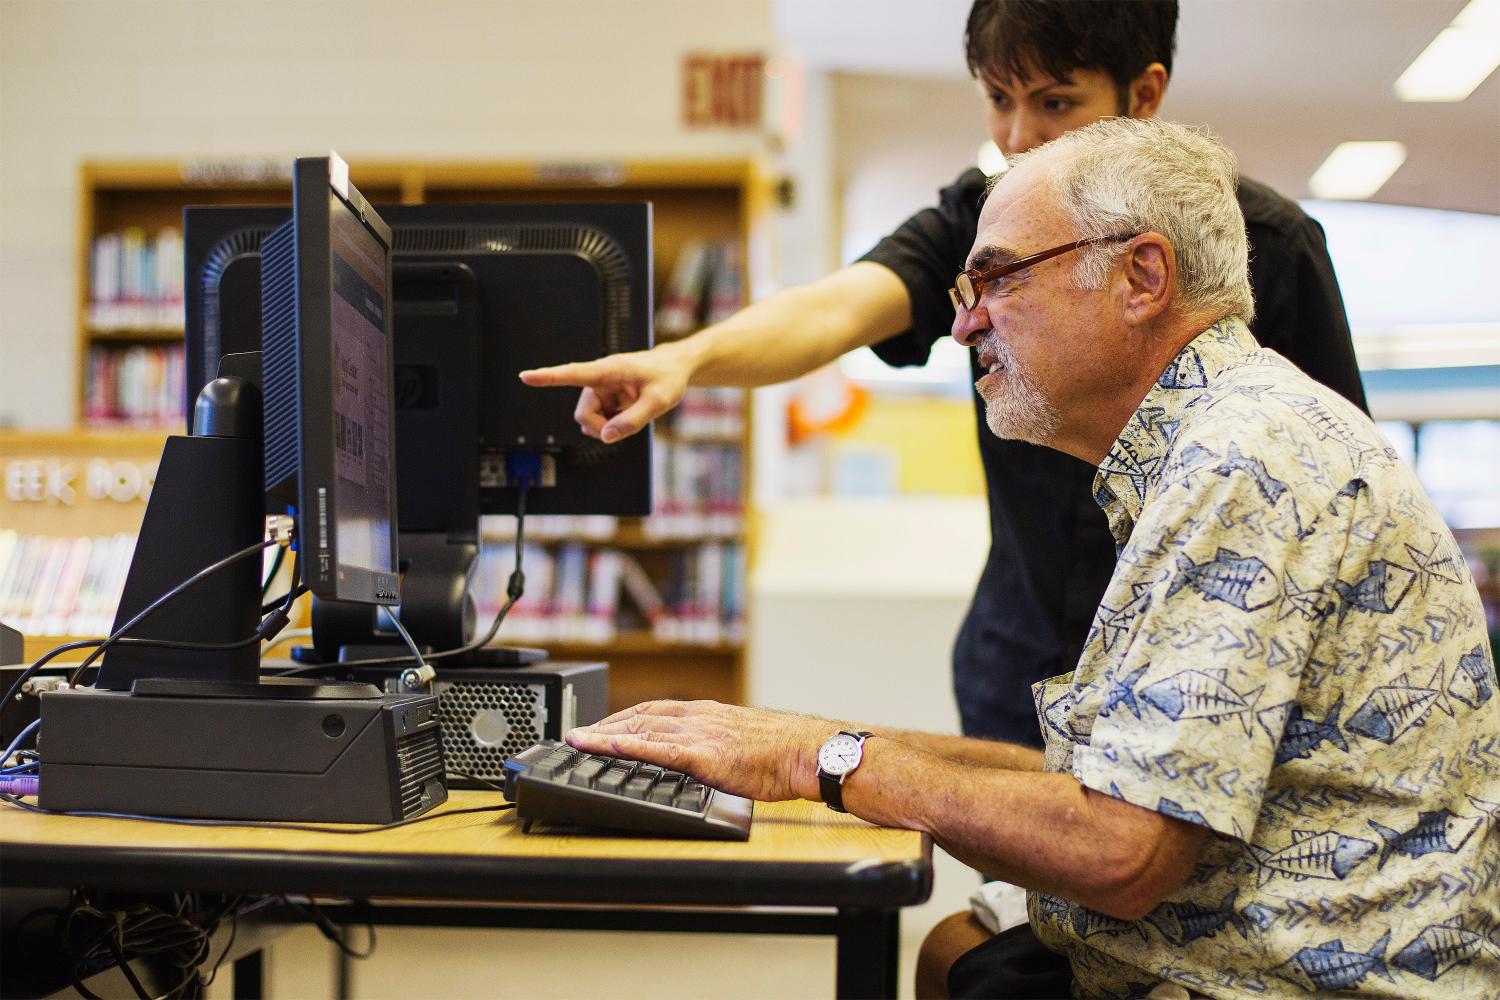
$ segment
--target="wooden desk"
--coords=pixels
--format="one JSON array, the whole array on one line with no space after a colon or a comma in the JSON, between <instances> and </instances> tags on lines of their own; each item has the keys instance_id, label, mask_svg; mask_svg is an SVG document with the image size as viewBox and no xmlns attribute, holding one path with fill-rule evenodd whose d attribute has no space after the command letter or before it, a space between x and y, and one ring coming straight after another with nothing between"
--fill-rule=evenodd
<instances>
[{"instance_id":1,"label":"wooden desk","mask_svg":"<svg viewBox=\"0 0 1500 1000\"><path fill-rule=\"evenodd\" d=\"M97 889L336 897L380 901L327 908L336 921L415 925L830 934L836 936L838 996L896 995L899 908L925 901L932 883L931 840L913 832L879 828L811 802L757 803L751 838L744 843L522 834L513 812L460 815L360 836L230 827L196 827L34 814L0 804L0 886L89 886ZM501 801L497 793L459 791L438 812ZM771 911L746 907L811 907L832 913ZM236 975L258 976L258 967L236 965Z\"/></svg>"}]
</instances>

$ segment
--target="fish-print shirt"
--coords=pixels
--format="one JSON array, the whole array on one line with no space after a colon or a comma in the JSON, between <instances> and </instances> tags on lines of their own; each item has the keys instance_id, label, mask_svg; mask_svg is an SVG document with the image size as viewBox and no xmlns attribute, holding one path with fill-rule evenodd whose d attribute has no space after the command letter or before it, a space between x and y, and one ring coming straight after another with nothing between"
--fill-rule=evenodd
<instances>
[{"instance_id":1,"label":"fish-print shirt","mask_svg":"<svg viewBox=\"0 0 1500 1000\"><path fill-rule=\"evenodd\" d=\"M1069 772L1086 787L1210 830L1187 882L1140 921L1120 921L1054 896L1030 894L1032 927L1048 945L1069 956L1081 996L1141 996L1164 979L1213 997L1340 995L1408 997L1500 997L1500 698L1480 600L1458 546L1414 477L1361 412L1252 339L1244 324L1232 316L1195 337L1152 387L1099 468L1094 489L1119 545L1119 561L1075 671L1035 686L1049 771Z\"/></svg>"}]
</instances>

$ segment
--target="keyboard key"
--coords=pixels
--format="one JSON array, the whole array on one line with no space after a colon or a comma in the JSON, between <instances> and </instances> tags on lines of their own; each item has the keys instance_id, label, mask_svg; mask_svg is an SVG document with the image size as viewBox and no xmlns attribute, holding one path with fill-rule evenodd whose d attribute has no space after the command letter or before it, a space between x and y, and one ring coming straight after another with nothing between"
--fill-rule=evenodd
<instances>
[{"instance_id":1,"label":"keyboard key","mask_svg":"<svg viewBox=\"0 0 1500 1000\"><path fill-rule=\"evenodd\" d=\"M618 794L622 791L624 785L631 773L631 767L615 765L608 768L599 776L594 785L597 789Z\"/></svg>"},{"instance_id":2,"label":"keyboard key","mask_svg":"<svg viewBox=\"0 0 1500 1000\"><path fill-rule=\"evenodd\" d=\"M666 775L650 790L650 801L667 805L672 805L677 793L681 786L680 781L671 779L670 775Z\"/></svg>"},{"instance_id":3,"label":"keyboard key","mask_svg":"<svg viewBox=\"0 0 1500 1000\"><path fill-rule=\"evenodd\" d=\"M590 757L585 759L574 766L568 773L568 782L573 785L584 787L591 787L594 781L608 766L608 761L603 759Z\"/></svg>"},{"instance_id":4,"label":"keyboard key","mask_svg":"<svg viewBox=\"0 0 1500 1000\"><path fill-rule=\"evenodd\" d=\"M689 778L684 784L676 800L678 806L695 812L702 811L706 803L709 789L696 779Z\"/></svg>"},{"instance_id":5,"label":"keyboard key","mask_svg":"<svg viewBox=\"0 0 1500 1000\"><path fill-rule=\"evenodd\" d=\"M649 772L641 771L629 779L621 791L625 797L646 801L657 776L657 772Z\"/></svg>"}]
</instances>

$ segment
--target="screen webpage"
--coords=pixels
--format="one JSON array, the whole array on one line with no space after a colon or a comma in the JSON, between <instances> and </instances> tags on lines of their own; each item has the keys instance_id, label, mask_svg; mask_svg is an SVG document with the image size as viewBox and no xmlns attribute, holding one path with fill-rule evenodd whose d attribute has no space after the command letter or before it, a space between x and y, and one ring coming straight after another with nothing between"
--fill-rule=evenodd
<instances>
[{"instance_id":1,"label":"screen webpage","mask_svg":"<svg viewBox=\"0 0 1500 1000\"><path fill-rule=\"evenodd\" d=\"M337 474L334 533L340 565L392 573L391 440L387 329L388 290L385 248L340 199L330 193L333 287L332 316L335 375L334 419Z\"/></svg>"}]
</instances>

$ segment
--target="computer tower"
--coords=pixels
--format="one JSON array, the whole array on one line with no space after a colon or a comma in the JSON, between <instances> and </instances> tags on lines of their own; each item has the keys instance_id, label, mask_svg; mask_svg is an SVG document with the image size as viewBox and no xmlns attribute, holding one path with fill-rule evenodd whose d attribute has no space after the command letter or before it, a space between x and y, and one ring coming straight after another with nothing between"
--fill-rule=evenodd
<instances>
[{"instance_id":1,"label":"computer tower","mask_svg":"<svg viewBox=\"0 0 1500 1000\"><path fill-rule=\"evenodd\" d=\"M439 697L439 716L449 787L480 788L505 782L504 760L544 739L560 739L571 728L599 721L607 714L608 666L602 662L543 662L521 668L446 667L438 660L434 692ZM385 666L353 667L330 674L377 685L388 691L399 690L398 673Z\"/></svg>"},{"instance_id":2,"label":"computer tower","mask_svg":"<svg viewBox=\"0 0 1500 1000\"><path fill-rule=\"evenodd\" d=\"M46 809L103 811L143 815L245 820L384 824L419 816L447 799L435 698L426 694L380 694L372 688L346 696L291 698L141 694L143 686L164 683L150 679L135 682L135 694L85 688L41 694L40 805Z\"/></svg>"}]
</instances>

